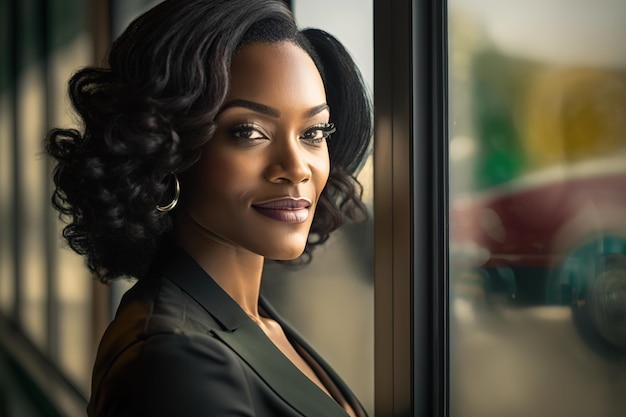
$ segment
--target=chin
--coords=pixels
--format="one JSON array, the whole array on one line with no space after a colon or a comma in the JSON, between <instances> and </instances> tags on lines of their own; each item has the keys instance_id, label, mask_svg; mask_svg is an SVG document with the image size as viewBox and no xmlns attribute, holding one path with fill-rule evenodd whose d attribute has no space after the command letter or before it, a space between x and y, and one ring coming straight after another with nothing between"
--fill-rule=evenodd
<instances>
[{"instance_id":1,"label":"chin","mask_svg":"<svg viewBox=\"0 0 626 417\"><path fill-rule=\"evenodd\" d=\"M288 261L296 259L302 255L306 247L308 239L308 228L306 233L284 234L280 237L268 240L274 244L267 244L260 248L263 252L260 253L267 259L282 261Z\"/></svg>"},{"instance_id":2,"label":"chin","mask_svg":"<svg viewBox=\"0 0 626 417\"><path fill-rule=\"evenodd\" d=\"M268 259L279 261L291 261L296 259L301 256L304 252L305 246L301 246L303 247L297 249L289 250L276 251L275 253L269 254L265 256Z\"/></svg>"}]
</instances>

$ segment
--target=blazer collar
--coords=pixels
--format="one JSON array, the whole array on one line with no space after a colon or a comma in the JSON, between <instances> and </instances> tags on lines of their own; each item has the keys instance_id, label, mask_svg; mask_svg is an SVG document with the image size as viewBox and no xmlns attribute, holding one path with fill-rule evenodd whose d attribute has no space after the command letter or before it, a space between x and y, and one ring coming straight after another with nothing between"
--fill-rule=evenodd
<instances>
[{"instance_id":1,"label":"blazer collar","mask_svg":"<svg viewBox=\"0 0 626 417\"><path fill-rule=\"evenodd\" d=\"M157 272L165 276L176 284L184 291L194 299L227 331L233 331L239 328L244 323L250 319L240 306L200 267L190 255L177 246L169 246L162 252L167 252L159 257L162 266L157 266Z\"/></svg>"},{"instance_id":2,"label":"blazer collar","mask_svg":"<svg viewBox=\"0 0 626 417\"><path fill-rule=\"evenodd\" d=\"M221 325L222 329L214 329L210 332L227 345L255 370L258 375L285 401L304 415L309 416L317 415L331 417L345 417L347 414L339 404L320 389L307 377L278 349L257 324L252 321L236 302L187 254L181 248L169 246L167 250L168 261L158 270L193 298Z\"/></svg>"}]
</instances>

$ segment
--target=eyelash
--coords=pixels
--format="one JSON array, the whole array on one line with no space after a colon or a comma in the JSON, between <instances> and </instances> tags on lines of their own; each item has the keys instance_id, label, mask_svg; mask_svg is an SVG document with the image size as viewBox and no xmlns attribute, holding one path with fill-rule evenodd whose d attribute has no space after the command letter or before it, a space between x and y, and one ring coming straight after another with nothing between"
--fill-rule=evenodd
<instances>
[{"instance_id":1,"label":"eyelash","mask_svg":"<svg viewBox=\"0 0 626 417\"><path fill-rule=\"evenodd\" d=\"M268 135L258 126L252 123L242 123L229 130L230 136L243 143L250 143L256 140L264 139L268 139ZM333 123L320 123L307 128L300 137L301 140L308 142L311 144L319 144L330 137L330 135L336 131L336 129ZM317 137L316 132L321 132L321 137ZM258 133L259 137L253 137L255 132Z\"/></svg>"},{"instance_id":2,"label":"eyelash","mask_svg":"<svg viewBox=\"0 0 626 417\"><path fill-rule=\"evenodd\" d=\"M307 129L301 137L301 139L306 140L314 144L318 144L330 137L330 135L336 131L336 129L333 123L322 123L313 126ZM313 132L318 132L318 131L322 133L322 136L318 138L319 137L308 138L305 136Z\"/></svg>"},{"instance_id":3,"label":"eyelash","mask_svg":"<svg viewBox=\"0 0 626 417\"><path fill-rule=\"evenodd\" d=\"M230 136L243 143L248 143L260 139L266 139L267 135L257 126L251 123L243 123L236 126L229 130ZM261 137L257 138L251 136L255 132L259 133ZM242 134L246 134L248 136L242 136Z\"/></svg>"}]
</instances>

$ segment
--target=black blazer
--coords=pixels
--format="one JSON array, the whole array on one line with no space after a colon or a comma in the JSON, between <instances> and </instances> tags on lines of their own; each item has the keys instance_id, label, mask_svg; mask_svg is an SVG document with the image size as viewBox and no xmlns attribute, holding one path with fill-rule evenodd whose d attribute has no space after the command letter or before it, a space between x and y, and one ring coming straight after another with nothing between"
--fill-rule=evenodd
<instances>
[{"instance_id":1,"label":"black blazer","mask_svg":"<svg viewBox=\"0 0 626 417\"><path fill-rule=\"evenodd\" d=\"M170 247L149 274L126 293L113 321L105 333L99 347L92 380L92 392L87 414L92 417L165 417L254 416L261 417L293 416L346 417L345 411L292 364L228 294L189 256L178 248ZM280 323L289 339L307 351L329 376L358 415L366 416L364 409L345 384L322 358L287 324L282 320L265 300L261 299L261 308Z\"/></svg>"}]
</instances>

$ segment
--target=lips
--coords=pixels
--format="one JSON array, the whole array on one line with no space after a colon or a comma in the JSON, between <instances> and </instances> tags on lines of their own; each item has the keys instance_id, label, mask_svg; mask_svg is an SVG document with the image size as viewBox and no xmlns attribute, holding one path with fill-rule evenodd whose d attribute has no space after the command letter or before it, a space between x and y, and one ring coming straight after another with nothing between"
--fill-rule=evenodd
<instances>
[{"instance_id":1,"label":"lips","mask_svg":"<svg viewBox=\"0 0 626 417\"><path fill-rule=\"evenodd\" d=\"M303 198L293 199L295 198L284 198L252 205L253 208L263 215L274 220L286 223L301 223L307 220L309 216L309 211L311 204L310 200Z\"/></svg>"}]
</instances>

